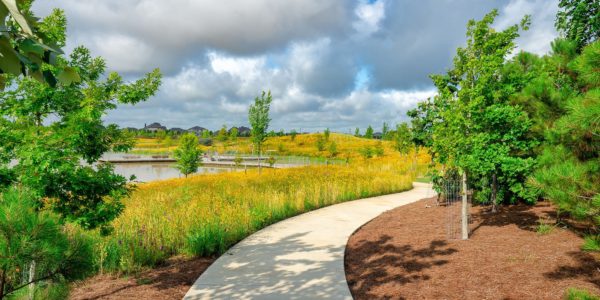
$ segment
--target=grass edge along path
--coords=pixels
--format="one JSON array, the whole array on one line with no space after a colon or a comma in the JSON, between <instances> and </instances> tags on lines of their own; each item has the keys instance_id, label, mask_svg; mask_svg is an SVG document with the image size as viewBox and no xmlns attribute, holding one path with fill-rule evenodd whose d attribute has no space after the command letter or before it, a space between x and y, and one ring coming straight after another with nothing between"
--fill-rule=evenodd
<instances>
[{"instance_id":1,"label":"grass edge along path","mask_svg":"<svg viewBox=\"0 0 600 300\"><path fill-rule=\"evenodd\" d=\"M413 179L424 172L429 158L425 155L419 156L419 164L415 171L410 162L394 155L354 163L349 166L329 166L294 168L281 170L269 170L260 175L254 170L221 174L195 176L185 179L174 179L143 184L126 200L124 213L113 222L114 232L105 238L94 233L98 255L95 259L99 272L136 273L144 268L159 265L173 255L208 256L219 255L247 236L273 223L309 211L330 205L347 201L410 190Z\"/></svg>"}]
</instances>

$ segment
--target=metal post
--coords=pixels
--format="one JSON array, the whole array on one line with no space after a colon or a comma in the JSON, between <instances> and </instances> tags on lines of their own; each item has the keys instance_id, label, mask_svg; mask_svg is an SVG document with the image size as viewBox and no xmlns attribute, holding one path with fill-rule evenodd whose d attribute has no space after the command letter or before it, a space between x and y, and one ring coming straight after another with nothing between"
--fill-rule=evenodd
<instances>
[{"instance_id":1,"label":"metal post","mask_svg":"<svg viewBox=\"0 0 600 300\"><path fill-rule=\"evenodd\" d=\"M467 176L466 171L463 171L462 178L462 215L461 213L462 221L462 239L467 241L468 237L468 211L467 190Z\"/></svg>"}]
</instances>

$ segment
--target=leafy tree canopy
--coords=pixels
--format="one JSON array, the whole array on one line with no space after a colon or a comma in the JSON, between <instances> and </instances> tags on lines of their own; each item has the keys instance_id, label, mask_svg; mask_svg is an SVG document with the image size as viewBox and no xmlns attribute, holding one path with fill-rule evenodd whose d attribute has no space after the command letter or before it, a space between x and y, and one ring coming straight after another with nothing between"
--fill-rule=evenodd
<instances>
[{"instance_id":1,"label":"leafy tree canopy","mask_svg":"<svg viewBox=\"0 0 600 300\"><path fill-rule=\"evenodd\" d=\"M110 151L126 151L133 146L132 138L113 124L105 125L102 120L103 116L119 104L135 104L152 96L157 90L161 81L160 70L155 70L135 82L125 82L118 73L105 74L105 63L102 58L92 57L89 50L79 46L68 56L57 55L55 65L43 63L41 68L59 78L67 70L73 70L78 80L64 80L51 84L36 79L32 76L6 76L9 88L0 92L0 190L14 184L28 188L43 201L38 202L38 208L49 207L66 219L77 223L86 228L93 228L104 225L117 216L123 208L120 200L129 190L126 179L113 173L112 166L98 162L103 153ZM43 23L44 30L49 33L45 39L64 44L64 23L56 21ZM56 13L55 18L59 20L62 13Z\"/></svg>"},{"instance_id":2,"label":"leafy tree canopy","mask_svg":"<svg viewBox=\"0 0 600 300\"><path fill-rule=\"evenodd\" d=\"M596 0L560 0L559 5L560 11L557 13L555 25L565 38L566 38L575 42L580 51L584 46L597 40L600 38L600 2Z\"/></svg>"}]
</instances>

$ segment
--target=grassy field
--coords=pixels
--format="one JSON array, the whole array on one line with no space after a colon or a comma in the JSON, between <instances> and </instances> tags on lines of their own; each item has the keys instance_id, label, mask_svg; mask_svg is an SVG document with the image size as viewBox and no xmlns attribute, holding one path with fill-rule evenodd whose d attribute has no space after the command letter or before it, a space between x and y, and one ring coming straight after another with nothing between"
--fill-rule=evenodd
<instances>
[{"instance_id":1,"label":"grassy field","mask_svg":"<svg viewBox=\"0 0 600 300\"><path fill-rule=\"evenodd\" d=\"M319 151L317 147L317 139L323 134L298 134L293 141L291 136L272 137L268 138L263 147L263 153L281 156L289 156L332 157L330 147L332 143L336 143L337 153L336 158L341 159L361 157L361 151L368 147L375 149L379 143L386 153L394 152L392 141L382 141L371 139L360 138L344 134L331 133L329 139L325 144L324 151ZM166 153L171 153L177 146L177 139L171 138L164 139L146 138L137 138L134 150L131 152L141 154ZM213 146L206 146L200 145L199 148L204 151L215 151L221 153L231 152L244 153L252 153L253 148L250 138L241 137L233 141L229 140L224 142L213 139Z\"/></svg>"},{"instance_id":2,"label":"grassy field","mask_svg":"<svg viewBox=\"0 0 600 300\"><path fill-rule=\"evenodd\" d=\"M153 266L174 255L182 254L201 256L217 255L248 235L270 224L289 217L324 206L365 197L397 192L409 189L413 180L424 173L429 158L424 152L417 155L418 165L414 165L414 154L402 155L392 151L386 142L386 154L370 159L361 158L353 152L366 145L375 145L376 141L333 135L331 139L339 141L339 149L344 149L342 154L354 157L348 165L322 166L313 166L285 169L269 169L260 174L255 170L209 175L200 175L187 178L153 182L139 185L125 203L125 209L122 215L113 222L114 233L106 238L95 235L98 248L96 262L101 271L134 272L145 266ZM314 154L308 146L313 135L297 136L296 142L290 142L289 137L273 138L268 143L285 142L296 153Z\"/></svg>"}]
</instances>

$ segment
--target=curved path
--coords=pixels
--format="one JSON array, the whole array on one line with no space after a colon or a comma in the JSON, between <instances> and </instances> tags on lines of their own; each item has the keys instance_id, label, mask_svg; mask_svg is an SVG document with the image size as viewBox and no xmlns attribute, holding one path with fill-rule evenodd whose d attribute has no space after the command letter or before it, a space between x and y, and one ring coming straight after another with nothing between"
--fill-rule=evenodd
<instances>
[{"instance_id":1,"label":"curved path","mask_svg":"<svg viewBox=\"0 0 600 300\"><path fill-rule=\"evenodd\" d=\"M347 240L356 229L385 211L435 195L428 184L413 183L414 188L406 192L364 199L337 204L293 217L264 228L243 240L214 262L198 279L183 298L187 300L198 299L352 299L345 277L344 264L344 254Z\"/></svg>"}]
</instances>

